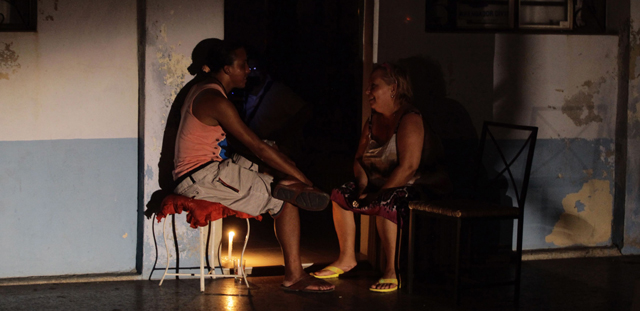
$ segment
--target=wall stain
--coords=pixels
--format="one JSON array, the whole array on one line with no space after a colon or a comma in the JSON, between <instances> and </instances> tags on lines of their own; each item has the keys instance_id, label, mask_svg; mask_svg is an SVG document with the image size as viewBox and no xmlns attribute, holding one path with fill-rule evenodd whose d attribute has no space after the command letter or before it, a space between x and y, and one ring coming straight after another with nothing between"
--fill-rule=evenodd
<instances>
[{"instance_id":1,"label":"wall stain","mask_svg":"<svg viewBox=\"0 0 640 311\"><path fill-rule=\"evenodd\" d=\"M152 167L149 165L147 165L145 172L145 178L148 180L153 180L154 176L154 172L153 167Z\"/></svg>"},{"instance_id":2,"label":"wall stain","mask_svg":"<svg viewBox=\"0 0 640 311\"><path fill-rule=\"evenodd\" d=\"M611 144L609 149L608 149L604 146L599 146L600 152L600 160L605 163L606 163L608 167L613 168L615 165L615 145Z\"/></svg>"},{"instance_id":3,"label":"wall stain","mask_svg":"<svg viewBox=\"0 0 640 311\"><path fill-rule=\"evenodd\" d=\"M565 96L565 101L561 109L562 113L568 116L573 121L576 126L583 126L593 122L601 122L603 121L602 117L595 112L594 95L599 93L599 87L607 80L602 76L598 81L594 82L590 80L585 81L581 87L582 89L576 94L568 98Z\"/></svg>"},{"instance_id":4,"label":"wall stain","mask_svg":"<svg viewBox=\"0 0 640 311\"><path fill-rule=\"evenodd\" d=\"M38 14L42 16L43 17L43 21L54 21L54 17L51 13L51 8L52 10L57 12L58 10L58 4L59 0L54 0L53 5L53 7L49 6L48 6L45 11L45 5L41 2L43 1L38 1Z\"/></svg>"},{"instance_id":5,"label":"wall stain","mask_svg":"<svg viewBox=\"0 0 640 311\"><path fill-rule=\"evenodd\" d=\"M189 74L187 69L191 62L190 58L182 54L175 52L176 45L169 46L168 43L166 25L162 25L159 33L157 36L157 51L156 56L160 66L160 70L164 71L164 75L163 80L165 85L168 86L171 92L165 103L165 107L170 107L180 90L184 86L185 77Z\"/></svg>"},{"instance_id":6,"label":"wall stain","mask_svg":"<svg viewBox=\"0 0 640 311\"><path fill-rule=\"evenodd\" d=\"M555 225L552 233L545 237L545 241L563 247L575 245L596 246L600 243L607 242L611 236L611 226L613 218L613 197L610 190L610 181L593 179L584 184L582 188L579 192L569 194L561 201L565 211Z\"/></svg>"},{"instance_id":7,"label":"wall stain","mask_svg":"<svg viewBox=\"0 0 640 311\"><path fill-rule=\"evenodd\" d=\"M15 74L21 67L20 63L18 62L19 58L19 54L16 53L12 48L13 42L9 43L1 43L0 44L4 44L4 49L0 49L0 80L4 79L9 80L11 74Z\"/></svg>"},{"instance_id":8,"label":"wall stain","mask_svg":"<svg viewBox=\"0 0 640 311\"><path fill-rule=\"evenodd\" d=\"M587 170L583 170L583 172L587 175L589 179L592 178L593 174L593 169L589 169Z\"/></svg>"}]
</instances>

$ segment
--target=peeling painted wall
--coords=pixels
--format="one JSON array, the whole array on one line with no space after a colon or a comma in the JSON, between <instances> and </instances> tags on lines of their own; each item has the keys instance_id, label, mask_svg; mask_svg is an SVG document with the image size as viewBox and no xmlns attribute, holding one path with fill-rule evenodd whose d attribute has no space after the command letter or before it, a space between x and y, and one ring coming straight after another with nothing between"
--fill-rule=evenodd
<instances>
[{"instance_id":1,"label":"peeling painted wall","mask_svg":"<svg viewBox=\"0 0 640 311\"><path fill-rule=\"evenodd\" d=\"M597 246L608 242L611 236L611 227L613 207L613 198L611 191L610 182L606 180L593 179L583 185L583 187L576 193L568 194L562 201L564 212L554 227L552 232L546 236L545 241L561 247L578 245L589 246Z\"/></svg>"},{"instance_id":2,"label":"peeling painted wall","mask_svg":"<svg viewBox=\"0 0 640 311\"><path fill-rule=\"evenodd\" d=\"M191 64L191 53L196 44L203 39L214 37L222 39L224 34L224 12L222 0L209 1L206 6L199 1L184 1L179 3L166 0L147 0L147 18L145 80L145 102L144 139L145 143L144 174L144 203L148 202L155 191L159 189L159 171L158 167L167 117L175 98L180 90L191 77L186 69ZM197 231L189 228L184 215L177 215L176 229L180 238L181 266L199 266ZM155 221L145 219L144 228L144 237L143 276L148 276L155 260L155 251L151 228ZM161 265L164 266L165 252L161 234L161 227L158 223L155 228L158 239ZM157 272L154 277L161 277Z\"/></svg>"},{"instance_id":3,"label":"peeling painted wall","mask_svg":"<svg viewBox=\"0 0 640 311\"><path fill-rule=\"evenodd\" d=\"M585 81L583 85L581 85L579 92L570 97L565 99L561 109L562 113L571 119L576 126L583 126L593 122L602 122L603 120L602 116L597 113L595 109L594 96L600 93L600 86L606 82L606 78L602 77L596 82L589 80Z\"/></svg>"},{"instance_id":4,"label":"peeling painted wall","mask_svg":"<svg viewBox=\"0 0 640 311\"><path fill-rule=\"evenodd\" d=\"M539 132L525 212L524 249L540 249L576 246L597 246L610 245L613 210L615 159L615 130L618 84L618 37L609 35L593 36L554 34L460 34L428 33L424 31L424 2L404 1L380 1L379 61L390 61L416 56L432 60L441 67L448 97L461 103L467 110L478 133L484 120L539 126ZM521 138L509 136L501 139L516 141Z\"/></svg>"},{"instance_id":5,"label":"peeling painted wall","mask_svg":"<svg viewBox=\"0 0 640 311\"><path fill-rule=\"evenodd\" d=\"M15 74L21 67L20 63L18 62L19 56L12 48L13 42L9 42L4 44L4 49L0 50L0 80L3 79L9 80L11 75Z\"/></svg>"}]
</instances>

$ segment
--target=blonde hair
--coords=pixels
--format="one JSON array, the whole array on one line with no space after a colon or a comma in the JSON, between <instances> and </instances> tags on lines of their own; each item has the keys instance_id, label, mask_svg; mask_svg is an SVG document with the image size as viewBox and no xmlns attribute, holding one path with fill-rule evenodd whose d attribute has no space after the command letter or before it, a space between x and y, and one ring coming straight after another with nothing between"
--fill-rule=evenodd
<instances>
[{"instance_id":1,"label":"blonde hair","mask_svg":"<svg viewBox=\"0 0 640 311\"><path fill-rule=\"evenodd\" d=\"M409 77L407 73L403 68L393 64L385 62L386 63L382 63L374 64L373 68L372 73L380 69L383 73L382 80L389 85L396 84L397 88L395 96L402 103L411 103L413 98L413 94L411 84Z\"/></svg>"}]
</instances>

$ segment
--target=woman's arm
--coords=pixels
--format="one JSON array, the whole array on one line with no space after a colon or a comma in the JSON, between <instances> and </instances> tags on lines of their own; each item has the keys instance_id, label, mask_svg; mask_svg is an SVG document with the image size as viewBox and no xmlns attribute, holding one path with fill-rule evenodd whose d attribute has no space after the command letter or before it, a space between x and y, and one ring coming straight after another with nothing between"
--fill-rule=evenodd
<instances>
[{"instance_id":1,"label":"woman's arm","mask_svg":"<svg viewBox=\"0 0 640 311\"><path fill-rule=\"evenodd\" d=\"M425 134L422 117L414 113L410 113L401 118L396 138L397 140L398 165L393 171L381 189L385 189L404 186L413 178L420 164Z\"/></svg>"},{"instance_id":2,"label":"woman's arm","mask_svg":"<svg viewBox=\"0 0 640 311\"><path fill-rule=\"evenodd\" d=\"M195 117L205 124L214 125L221 125L228 134L232 135L245 146L262 161L271 167L285 174L293 177L311 186L312 182L283 154L265 143L252 131L247 127L241 119L236 109L230 101L215 92L204 92L196 98L192 111Z\"/></svg>"},{"instance_id":3,"label":"woman's arm","mask_svg":"<svg viewBox=\"0 0 640 311\"><path fill-rule=\"evenodd\" d=\"M354 172L355 180L357 184L358 188L358 195L361 195L367 186L368 184L368 178L365 171L361 165L361 160L363 156L367 146L369 139L369 125L365 124L361 132L362 132L359 142L358 149L354 161Z\"/></svg>"}]
</instances>

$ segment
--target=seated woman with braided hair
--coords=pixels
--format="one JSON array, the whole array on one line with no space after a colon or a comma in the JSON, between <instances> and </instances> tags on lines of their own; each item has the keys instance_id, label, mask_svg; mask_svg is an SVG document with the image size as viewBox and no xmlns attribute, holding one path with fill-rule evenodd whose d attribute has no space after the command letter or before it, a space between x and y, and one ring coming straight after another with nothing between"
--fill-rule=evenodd
<instances>
[{"instance_id":1,"label":"seated woman with braided hair","mask_svg":"<svg viewBox=\"0 0 640 311\"><path fill-rule=\"evenodd\" d=\"M194 50L190 72L197 74L197 83L192 85L181 107L181 118L176 141L173 177L176 185L173 192L190 198L217 202L231 209L254 216L269 212L275 220L275 230L284 255L285 276L281 286L283 290L322 293L333 291L334 285L312 277L303 271L300 256L300 224L298 208L314 211L323 210L329 203L330 196L313 187L311 181L283 154L263 141L243 123L235 107L227 97L227 91L236 88L244 88L250 71L245 50L242 46L217 39L207 39L200 42ZM284 177L279 178L258 172L257 165L246 157L257 159ZM231 154L232 146L237 153Z\"/></svg>"},{"instance_id":2,"label":"seated woman with braided hair","mask_svg":"<svg viewBox=\"0 0 640 311\"><path fill-rule=\"evenodd\" d=\"M370 291L387 292L397 290L398 284L394 264L396 245L397 225L402 225L402 217L407 211L409 201L421 199L436 199L449 194L452 186L443 164L444 150L439 139L423 119L419 111L411 105L412 93L410 82L404 69L387 63L375 65L366 92L373 113L363 128L354 164L355 181L346 183L332 192L333 215L334 223L340 246L340 257L329 266L313 274L317 278L334 278L356 266L355 242L356 230L353 213L357 213L376 216L376 224L381 240L383 253L386 260L386 265L381 279L370 287Z\"/></svg>"}]
</instances>

